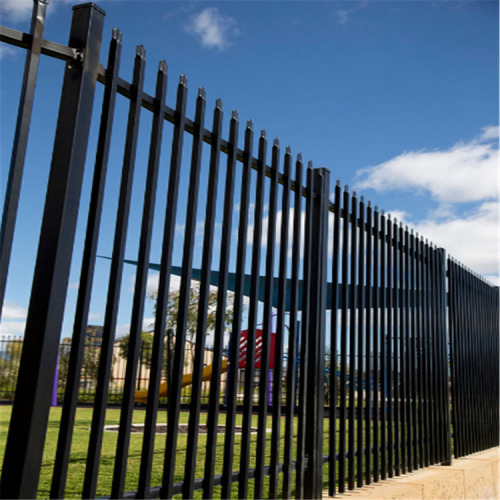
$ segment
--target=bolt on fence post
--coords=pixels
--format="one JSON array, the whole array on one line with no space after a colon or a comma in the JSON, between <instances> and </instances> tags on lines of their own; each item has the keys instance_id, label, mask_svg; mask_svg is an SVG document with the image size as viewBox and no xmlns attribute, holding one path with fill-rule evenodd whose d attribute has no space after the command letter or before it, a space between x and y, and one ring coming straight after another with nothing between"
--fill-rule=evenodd
<instances>
[{"instance_id":1,"label":"bolt on fence post","mask_svg":"<svg viewBox=\"0 0 500 500\"><path fill-rule=\"evenodd\" d=\"M311 255L311 273L310 332L308 338L309 345L308 382L306 413L306 442L305 449L307 460L304 479L304 498L322 498L323 442L324 382L325 325L328 224L328 211L330 180L330 172L322 167L313 170L313 187L314 197L312 222L314 226Z\"/></svg>"},{"instance_id":2,"label":"bolt on fence post","mask_svg":"<svg viewBox=\"0 0 500 500\"><path fill-rule=\"evenodd\" d=\"M18 379L4 458L0 494L4 498L36 498L49 414L53 381L66 296L82 183L99 60L100 47L105 13L92 3L74 7L69 40L69 46L83 53L83 60L71 60L66 64L48 186L26 327Z\"/></svg>"}]
</instances>

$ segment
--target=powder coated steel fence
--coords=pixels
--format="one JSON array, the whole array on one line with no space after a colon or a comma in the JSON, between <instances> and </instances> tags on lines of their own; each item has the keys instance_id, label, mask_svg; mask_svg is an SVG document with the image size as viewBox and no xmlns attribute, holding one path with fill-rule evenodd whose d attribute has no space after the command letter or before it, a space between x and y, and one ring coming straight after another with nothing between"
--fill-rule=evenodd
<instances>
[{"instance_id":1,"label":"powder coated steel fence","mask_svg":"<svg viewBox=\"0 0 500 500\"><path fill-rule=\"evenodd\" d=\"M0 39L28 50L2 223L0 289L3 303L9 264L40 53L66 61L58 122L31 295L2 470L1 495L7 498L64 497L73 473L71 449L84 368L86 333L95 277L97 243L111 232L101 228L114 118L121 96L127 100L128 110L112 240L104 321L99 346L81 497L135 498L182 496L189 499L199 489L205 497L321 497L324 487L334 494L437 463L451 464L453 450L456 457L498 444L498 291L434 246L337 183L330 201L330 171L305 167L299 154L294 161L289 147L282 158L279 143L274 139L268 166L268 140L262 130L255 157L253 123L247 122L241 140L238 113L231 113L228 140L222 137L222 101L216 101L211 129L205 128L206 98L203 88L198 91L193 121L186 116L188 80L181 75L173 109L166 104L167 66L159 63L154 97L144 92L145 50L137 47L131 83L120 78L121 33L113 29L106 69L99 62L104 13L92 3L75 7L68 47L42 40L46 3L36 0L30 35L1 26ZM120 391L119 430L111 452L104 435L109 397L112 392L115 340L122 286L134 181L143 187L134 288L125 373ZM51 400L79 210L88 212L71 342L68 355L53 469L42 468ZM162 222L158 285L146 409L138 410L134 403L141 357L141 339L155 220ZM157 422L164 413L158 395L163 376L166 315L176 255L182 255L172 371L168 381L166 444L158 447ZM96 83L105 85L89 202L80 202ZM181 406L191 287L194 276L199 283L189 406ZM141 152L139 118L145 110L151 120L146 176L137 181L136 158ZM140 410L144 423L140 449L132 454L131 423ZM208 400L202 408L204 356L209 343L212 353ZM217 288L214 324L208 329L210 289ZM242 330L246 330L245 368L240 367ZM178 220L183 220L180 253L175 253ZM178 423L186 416L188 437L180 436ZM139 455L133 479L126 464ZM258 324L262 324L260 351L256 351ZM201 419L207 427L206 439L199 436ZM201 269L194 265L198 243ZM41 491L41 480L47 480L51 486ZM168 165L159 159L162 151L168 156ZM16 360L13 348L6 358ZM99 474L109 479L98 484Z\"/></svg>"}]
</instances>

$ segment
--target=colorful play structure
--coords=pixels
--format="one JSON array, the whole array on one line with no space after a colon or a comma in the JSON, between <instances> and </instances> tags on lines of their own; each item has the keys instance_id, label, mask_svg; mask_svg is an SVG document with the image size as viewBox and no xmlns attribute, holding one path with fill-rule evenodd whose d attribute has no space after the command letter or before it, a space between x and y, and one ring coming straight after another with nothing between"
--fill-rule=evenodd
<instances>
[{"instance_id":1,"label":"colorful play structure","mask_svg":"<svg viewBox=\"0 0 500 500\"><path fill-rule=\"evenodd\" d=\"M241 331L240 342L240 348L238 368L246 368L247 342L248 330ZM256 329L256 343L254 368L261 368L262 344L262 329ZM270 370L274 369L274 358L276 334L271 332L269 368ZM148 390L135 391L135 403L146 403L148 396ZM209 381L212 376L213 365L209 364L203 369L202 376L202 381ZM188 373L183 375L182 382L182 388L193 384L193 373ZM168 395L168 381L161 382L159 390L159 397L164 397ZM223 358L221 368L221 373L227 372L227 360Z\"/></svg>"}]
</instances>

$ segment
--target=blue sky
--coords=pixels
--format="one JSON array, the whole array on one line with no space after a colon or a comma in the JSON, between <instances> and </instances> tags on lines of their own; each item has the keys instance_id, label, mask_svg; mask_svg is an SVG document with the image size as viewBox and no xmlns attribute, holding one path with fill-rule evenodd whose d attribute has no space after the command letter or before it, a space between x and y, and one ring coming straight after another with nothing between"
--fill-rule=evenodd
<instances>
[{"instance_id":1,"label":"blue sky","mask_svg":"<svg viewBox=\"0 0 500 500\"><path fill-rule=\"evenodd\" d=\"M312 1L251 1L201 2L115 0L96 2L107 12L101 61L105 65L111 29L118 26L124 34L120 75L130 81L136 44L146 46L146 92L153 94L157 62L164 58L169 66L168 104L173 107L178 74L186 73L189 84L188 116L193 117L196 89L203 85L207 93L207 127L211 127L211 114L216 98L222 98L225 112L224 133L227 137L230 111L237 108L242 126L251 118L256 132L265 127L268 138L278 137L283 150L289 144L294 155L301 152L306 160L331 171L332 185L337 178L400 219L492 282L498 283L498 236L499 14L497 1L378 1L354 2ZM22 334L32 275L28 271L35 257L64 64L43 56L40 70L16 236L0 333ZM0 44L0 100L1 146L0 201L3 201L24 61L24 50ZM50 1L44 37L66 45L71 17L71 4L63 0ZM116 194L127 103L118 104L107 192L110 198ZM0 6L1 24L28 32L31 0L3 0ZM97 265L90 323L102 323L108 264L101 262ZM126 331L134 271L131 267L124 274L119 334ZM69 335L79 271L73 267L63 335ZM140 145L146 158L150 117L144 112ZM98 86L91 141L95 142L103 86ZM79 221L75 257L78 261L85 219L84 212ZM106 211L102 226L112 233L114 210ZM103 237L98 252L110 255L112 239ZM138 218L130 223L131 240L140 227ZM128 245L126 257L136 258L133 241ZM82 199L87 196L91 175L86 175ZM137 186L145 175L138 159ZM87 161L91 169L95 150L90 145ZM160 254L153 249L152 260L158 263ZM152 304L150 300L145 315L152 316ZM165 130L166 153L170 133ZM181 227L183 209L176 223ZM139 187L134 196L140 201Z\"/></svg>"}]
</instances>

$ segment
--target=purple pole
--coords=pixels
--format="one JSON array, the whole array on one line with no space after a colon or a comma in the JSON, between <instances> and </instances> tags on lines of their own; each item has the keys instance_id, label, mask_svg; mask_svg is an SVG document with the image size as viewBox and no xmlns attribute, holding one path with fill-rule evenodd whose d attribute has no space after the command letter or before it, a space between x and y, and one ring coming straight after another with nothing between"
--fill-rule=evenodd
<instances>
[{"instance_id":1,"label":"purple pole","mask_svg":"<svg viewBox=\"0 0 500 500\"><path fill-rule=\"evenodd\" d=\"M59 355L59 351L57 357L55 373L54 380L52 395L51 406L53 407L57 406L57 400L58 380L58 373Z\"/></svg>"},{"instance_id":2,"label":"purple pole","mask_svg":"<svg viewBox=\"0 0 500 500\"><path fill-rule=\"evenodd\" d=\"M272 395L273 377L273 370L271 369L269 369L268 388L268 405L272 405Z\"/></svg>"}]
</instances>

